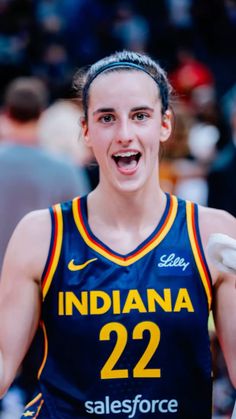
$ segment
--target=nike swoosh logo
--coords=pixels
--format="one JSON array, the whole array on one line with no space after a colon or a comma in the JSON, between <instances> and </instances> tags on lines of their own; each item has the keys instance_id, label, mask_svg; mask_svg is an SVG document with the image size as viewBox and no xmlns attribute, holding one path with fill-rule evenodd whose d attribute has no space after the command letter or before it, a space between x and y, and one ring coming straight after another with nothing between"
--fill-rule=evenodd
<instances>
[{"instance_id":1,"label":"nike swoosh logo","mask_svg":"<svg viewBox=\"0 0 236 419\"><path fill-rule=\"evenodd\" d=\"M71 260L68 264L68 269L71 271L76 271L84 269L86 266L93 262L97 260L97 258L92 258L94 259L87 260L85 263L81 264L76 264L74 263L74 259Z\"/></svg>"}]
</instances>

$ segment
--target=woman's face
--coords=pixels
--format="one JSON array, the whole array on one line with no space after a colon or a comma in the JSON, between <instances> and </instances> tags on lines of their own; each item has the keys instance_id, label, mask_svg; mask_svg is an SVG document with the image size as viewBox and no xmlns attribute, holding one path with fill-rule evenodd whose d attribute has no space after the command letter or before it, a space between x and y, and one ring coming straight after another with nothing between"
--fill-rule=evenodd
<instances>
[{"instance_id":1,"label":"woman's face","mask_svg":"<svg viewBox=\"0 0 236 419\"><path fill-rule=\"evenodd\" d=\"M161 113L161 104L158 86L152 78L142 71L121 71L101 74L92 82L89 92L88 121L83 123L84 136L88 145L92 148L100 169L100 183L110 183L117 189L125 191L134 191L142 187L152 178L158 179L158 154L160 141L164 141L169 137L171 128L170 123L170 116L168 111L164 117Z\"/></svg>"}]
</instances>

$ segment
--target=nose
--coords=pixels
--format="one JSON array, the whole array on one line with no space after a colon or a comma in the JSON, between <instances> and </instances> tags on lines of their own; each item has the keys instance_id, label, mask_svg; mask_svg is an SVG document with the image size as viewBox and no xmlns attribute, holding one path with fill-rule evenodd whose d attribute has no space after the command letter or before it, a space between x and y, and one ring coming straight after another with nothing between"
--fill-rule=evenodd
<instances>
[{"instance_id":1,"label":"nose","mask_svg":"<svg viewBox=\"0 0 236 419\"><path fill-rule=\"evenodd\" d=\"M116 138L115 138L117 143L128 146L133 140L133 135L131 126L129 120L123 119L125 120L121 120L120 122L117 126Z\"/></svg>"}]
</instances>

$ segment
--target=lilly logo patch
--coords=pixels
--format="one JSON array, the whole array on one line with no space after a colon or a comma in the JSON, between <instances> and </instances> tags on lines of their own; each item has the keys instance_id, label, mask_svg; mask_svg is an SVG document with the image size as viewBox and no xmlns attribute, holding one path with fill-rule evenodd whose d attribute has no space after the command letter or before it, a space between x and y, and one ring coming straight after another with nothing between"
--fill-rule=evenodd
<instances>
[{"instance_id":1,"label":"lilly logo patch","mask_svg":"<svg viewBox=\"0 0 236 419\"><path fill-rule=\"evenodd\" d=\"M184 257L175 256L177 255L174 253L172 253L168 255L165 254L160 257L160 260L158 264L158 267L163 268L181 268L181 270L182 272L187 271L186 270L190 264L190 262L186 261Z\"/></svg>"}]
</instances>

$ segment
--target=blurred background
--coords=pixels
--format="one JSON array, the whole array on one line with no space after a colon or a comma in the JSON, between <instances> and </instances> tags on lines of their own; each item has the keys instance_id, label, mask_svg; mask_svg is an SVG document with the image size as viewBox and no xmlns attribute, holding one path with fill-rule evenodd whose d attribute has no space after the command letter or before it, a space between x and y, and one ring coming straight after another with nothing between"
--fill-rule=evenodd
<instances>
[{"instance_id":1,"label":"blurred background","mask_svg":"<svg viewBox=\"0 0 236 419\"><path fill-rule=\"evenodd\" d=\"M76 70L114 51L125 49L148 53L164 67L174 88L172 101L174 132L161 153L161 183L164 190L203 205L225 209L236 217L236 0L141 0L129 1L107 0L0 0L0 191L2 198L0 205L0 265L9 238L16 224L25 213L33 209L42 208L90 191L98 183L98 171L92 156L84 146L80 136L79 121L80 111L73 97L71 82ZM236 395L229 381L223 357L211 321L210 326L214 364L214 418L230 418ZM23 364L16 381L0 405L0 419L18 419L22 410L22 406L31 396L34 385L32 373L37 363L29 356Z\"/></svg>"}]
</instances>

